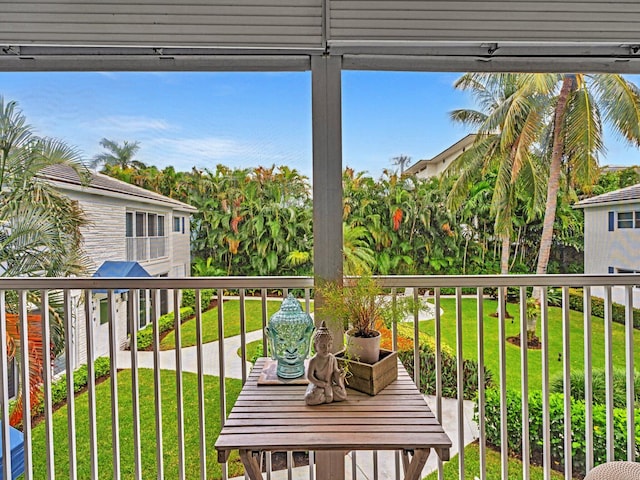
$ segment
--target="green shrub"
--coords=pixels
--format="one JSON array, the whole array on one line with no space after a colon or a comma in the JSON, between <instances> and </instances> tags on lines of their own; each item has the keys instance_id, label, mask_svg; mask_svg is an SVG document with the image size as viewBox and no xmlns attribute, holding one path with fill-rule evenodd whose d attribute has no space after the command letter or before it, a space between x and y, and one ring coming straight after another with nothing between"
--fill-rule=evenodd
<instances>
[{"instance_id":1,"label":"green shrub","mask_svg":"<svg viewBox=\"0 0 640 480\"><path fill-rule=\"evenodd\" d=\"M182 295L182 307L190 307L195 310L195 290L191 289L184 289ZM209 306L213 298L215 293L213 289L203 289L200 291L201 295L201 310L206 310Z\"/></svg>"},{"instance_id":2,"label":"green shrub","mask_svg":"<svg viewBox=\"0 0 640 480\"><path fill-rule=\"evenodd\" d=\"M554 469L562 470L564 458L564 396L559 393L552 393L549 398L550 416L551 465ZM572 458L574 475L585 476L586 443L585 434L585 402L571 399L572 450L570 454ZM522 455L522 415L521 394L516 391L507 391L507 401L508 449L512 454ZM529 414L528 418L529 428L530 452L532 458L541 460L543 453L543 435L542 392L532 392L529 397ZM499 448L501 444L500 433L501 418L499 390L489 388L486 392L485 424L486 443ZM596 465L606 461L606 408L602 405L593 405L593 416L594 461ZM615 460L626 460L626 410L615 408L614 413ZM635 409L636 450L635 455L640 455L640 410Z\"/></svg>"},{"instance_id":3,"label":"green shrub","mask_svg":"<svg viewBox=\"0 0 640 480\"><path fill-rule=\"evenodd\" d=\"M569 299L570 309L582 312L584 311L584 300L582 291L579 289L570 289ZM591 315L601 318L604 318L605 314L605 307L604 300L598 297L591 297ZM613 302L612 307L612 321L618 323L625 324L625 306ZM640 329L640 309L636 308L633 308L633 324L635 329Z\"/></svg>"},{"instance_id":4,"label":"green shrub","mask_svg":"<svg viewBox=\"0 0 640 480\"><path fill-rule=\"evenodd\" d=\"M153 325L150 323L136 333L137 345L138 350L145 350L149 348L153 345ZM161 316L158 321L159 329L159 333L162 334L173 329L175 320L173 311ZM194 309L191 307L183 307L180 308L180 316L182 322L194 315Z\"/></svg>"},{"instance_id":5,"label":"green shrub","mask_svg":"<svg viewBox=\"0 0 640 480\"><path fill-rule=\"evenodd\" d=\"M436 391L436 352L434 338L422 333L419 338L420 346L420 389L424 394L435 395ZM457 359L450 349L443 346L441 352L442 366L441 370L442 376L442 391L444 397L457 397ZM470 400L475 398L478 390L478 364L476 360L463 360L463 398ZM398 350L398 356L409 374L413 377L414 371L414 350L411 348ZM486 386L493 385L493 377L491 372L485 368L484 376Z\"/></svg>"},{"instance_id":6,"label":"green shrub","mask_svg":"<svg viewBox=\"0 0 640 480\"><path fill-rule=\"evenodd\" d=\"M63 404L67 399L67 375L63 375L51 384L52 406ZM73 374L74 388L74 392L78 393L86 387L88 382L88 368L86 364L76 369ZM109 375L110 371L110 362L108 357L98 357L94 362L94 378L97 380ZM40 400L32 406L32 416L36 416L44 412L44 403L42 400L44 396L41 390L38 396Z\"/></svg>"},{"instance_id":7,"label":"green shrub","mask_svg":"<svg viewBox=\"0 0 640 480\"><path fill-rule=\"evenodd\" d=\"M619 408L626 408L626 372L621 369L615 369L613 377L613 393L614 407ZM601 369L593 370L592 377L592 401L594 404L605 405L607 387L605 379L605 371ZM584 401L585 397L585 390L584 371L572 371L570 375L571 395L573 399L580 401ZM560 373L551 378L550 385L551 391L555 393L563 393L563 375ZM635 403L640 405L640 373L635 371L635 385L634 389L635 395Z\"/></svg>"}]
</instances>

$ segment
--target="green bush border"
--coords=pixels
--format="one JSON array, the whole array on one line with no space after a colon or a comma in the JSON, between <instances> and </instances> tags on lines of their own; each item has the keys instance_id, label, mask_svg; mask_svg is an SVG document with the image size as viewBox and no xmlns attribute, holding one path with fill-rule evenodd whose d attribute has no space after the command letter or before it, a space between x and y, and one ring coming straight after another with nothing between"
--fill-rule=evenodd
<instances>
[{"instance_id":1,"label":"green bush border","mask_svg":"<svg viewBox=\"0 0 640 480\"><path fill-rule=\"evenodd\" d=\"M570 309L582 312L584 311L584 298L581 290L571 288L569 291L569 301ZM591 297L591 315L601 318L604 318L605 314L605 304L604 300L598 297ZM625 306L617 303L612 303L612 320L617 323L625 324ZM640 309L636 308L633 308L633 325L635 329L640 329Z\"/></svg>"},{"instance_id":2,"label":"green bush border","mask_svg":"<svg viewBox=\"0 0 640 480\"><path fill-rule=\"evenodd\" d=\"M153 345L153 325L150 323L136 333L137 350L145 350L149 348ZM158 325L159 327L159 333L162 334L173 329L175 320L173 311L159 317ZM194 308L188 306L180 308L180 316L182 322L194 315Z\"/></svg>"},{"instance_id":3,"label":"green bush border","mask_svg":"<svg viewBox=\"0 0 640 480\"><path fill-rule=\"evenodd\" d=\"M564 395L559 393L551 393L549 397L550 419L550 444L552 468L562 471L565 452L564 443ZM571 412L572 448L569 454L572 458L573 474L585 475L586 444L585 433L585 402L571 399ZM520 392L507 390L507 417L508 433L507 440L509 452L520 457L522 453L522 408ZM531 458L536 462L541 461L543 453L543 431L542 392L534 392L529 395L529 434ZM501 443L500 435L501 429L500 392L496 389L487 389L485 397L486 401L485 412L485 430L487 444L499 448ZM594 465L607 462L606 447L606 407L602 405L593 405L593 421ZM614 435L616 439L614 454L615 460L623 460L627 459L626 446L626 409L614 408ZM635 409L635 431L640 433L640 410ZM636 457L640 456L640 439L636 432L635 451ZM476 422L478 416L476 411Z\"/></svg>"},{"instance_id":4,"label":"green bush border","mask_svg":"<svg viewBox=\"0 0 640 480\"><path fill-rule=\"evenodd\" d=\"M425 395L436 395L436 352L435 341L431 336L421 332L418 336L420 356L420 389ZM447 397L457 397L457 357L448 346L442 345L441 353L442 396ZM476 360L463 359L463 397L467 400L475 400L478 389L478 364ZM398 349L398 357L405 367L410 376L414 376L414 349ZM493 386L493 373L485 368L484 376L486 387ZM398 324L398 331L400 335L406 327Z\"/></svg>"}]
</instances>

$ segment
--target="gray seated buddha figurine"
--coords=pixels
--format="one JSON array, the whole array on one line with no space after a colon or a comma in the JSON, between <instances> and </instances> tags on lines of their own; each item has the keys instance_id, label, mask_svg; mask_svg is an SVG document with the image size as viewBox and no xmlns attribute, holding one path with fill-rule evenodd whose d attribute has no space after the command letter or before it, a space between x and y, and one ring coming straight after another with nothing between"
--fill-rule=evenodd
<instances>
[{"instance_id":1,"label":"gray seated buddha figurine","mask_svg":"<svg viewBox=\"0 0 640 480\"><path fill-rule=\"evenodd\" d=\"M336 357L331 353L332 343L332 337L324 321L323 321L314 336L314 345L316 353L309 361L307 373L307 378L310 382L305 394L305 401L307 405L317 405L345 400L347 396L344 379L344 373L340 370Z\"/></svg>"}]
</instances>

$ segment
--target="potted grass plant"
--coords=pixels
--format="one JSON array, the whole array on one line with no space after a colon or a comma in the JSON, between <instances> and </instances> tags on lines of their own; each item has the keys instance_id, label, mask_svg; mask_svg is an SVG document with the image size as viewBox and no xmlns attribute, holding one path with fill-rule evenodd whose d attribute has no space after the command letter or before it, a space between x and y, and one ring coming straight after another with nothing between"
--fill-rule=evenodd
<instances>
[{"instance_id":1,"label":"potted grass plant","mask_svg":"<svg viewBox=\"0 0 640 480\"><path fill-rule=\"evenodd\" d=\"M350 388L372 395L378 393L397 378L397 352L380 349L381 332L377 329L383 324L383 317L388 309L389 297L384 295L383 290L377 281L369 275L347 279L344 285L333 283L325 283L318 288L319 295L322 299L322 306L317 310L327 319L340 322L346 330L346 342L345 349L335 355L339 364L347 373L347 382Z\"/></svg>"},{"instance_id":2,"label":"potted grass plant","mask_svg":"<svg viewBox=\"0 0 640 480\"><path fill-rule=\"evenodd\" d=\"M340 285L334 282L328 282L320 286L318 290L322 300L322 305L319 310L323 317L342 322L346 330L346 356L362 362L372 364L379 360L381 334L376 328L382 321L382 313L389 300L384 297L382 289L376 280L370 276L362 276L360 277L347 279L344 285Z\"/></svg>"}]
</instances>

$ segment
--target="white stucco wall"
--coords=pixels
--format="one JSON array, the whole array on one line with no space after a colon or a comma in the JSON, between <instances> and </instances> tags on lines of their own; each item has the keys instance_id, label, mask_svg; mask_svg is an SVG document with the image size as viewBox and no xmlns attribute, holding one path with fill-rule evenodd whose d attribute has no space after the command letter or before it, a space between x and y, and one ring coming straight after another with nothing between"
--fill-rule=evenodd
<instances>
[{"instance_id":1,"label":"white stucco wall","mask_svg":"<svg viewBox=\"0 0 640 480\"><path fill-rule=\"evenodd\" d=\"M181 276L188 276L190 272L190 232L189 216L187 212L176 211L169 205L165 206L138 201L133 198L117 198L76 191L63 192L74 200L78 201L89 221L89 225L82 229L84 251L88 258L90 265L89 276L105 261L127 261L126 212L139 211L164 215L165 234L168 240L167 256L155 259L138 261L151 276L175 276L176 266L180 266ZM98 296L94 295L94 302L91 308L94 332L94 356L108 355L108 324L100 325ZM78 301L78 305L75 325L76 333L76 342L75 346L77 365L86 363L87 355L85 309L82 301ZM128 342L127 331L127 303L120 295L116 295L116 328L118 345L122 347ZM173 214L185 218L185 234L172 232ZM174 310L173 294L168 294L168 311ZM81 298L80 292L77 292L77 299Z\"/></svg>"},{"instance_id":2,"label":"white stucco wall","mask_svg":"<svg viewBox=\"0 0 640 480\"><path fill-rule=\"evenodd\" d=\"M640 271L640 229L635 228L617 229L617 213L638 210L640 211L640 203L635 204L607 205L585 208L585 274L604 274L609 273L609 267L613 267L616 273L620 269ZM615 212L613 231L608 231L608 214L611 211Z\"/></svg>"},{"instance_id":3,"label":"white stucco wall","mask_svg":"<svg viewBox=\"0 0 640 480\"><path fill-rule=\"evenodd\" d=\"M584 257L586 274L610 274L609 266L613 268L613 273L619 273L620 269L627 270L640 271L640 228L627 228L619 229L617 223L617 213L640 210L640 203L596 206L584 209L585 219L585 246ZM612 299L614 303L625 304L625 287L614 287L612 289ZM635 308L640 308L640 289L633 288L633 303ZM602 298L604 297L604 288L595 286L592 290L592 295ZM609 212L614 212L614 231L609 231Z\"/></svg>"}]
</instances>

